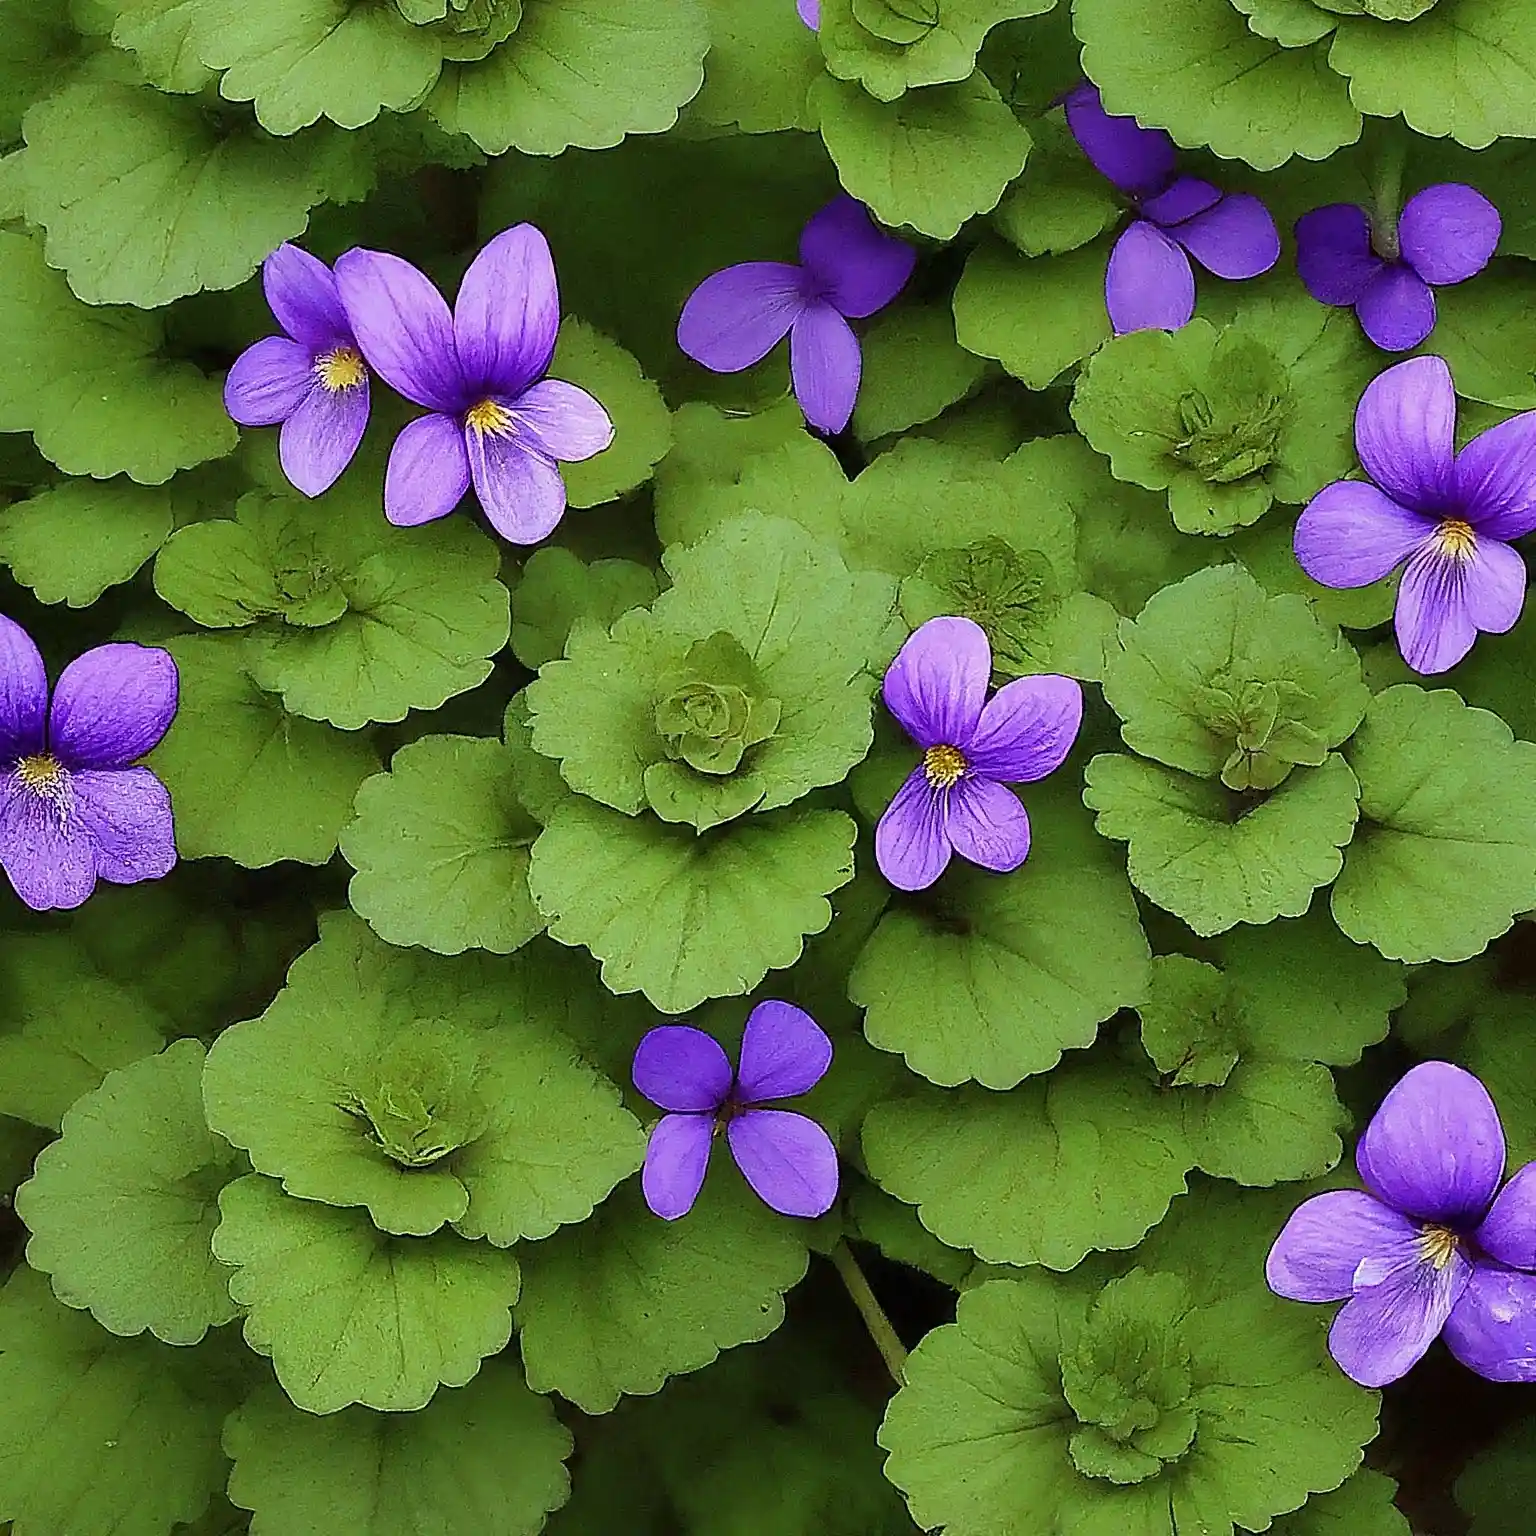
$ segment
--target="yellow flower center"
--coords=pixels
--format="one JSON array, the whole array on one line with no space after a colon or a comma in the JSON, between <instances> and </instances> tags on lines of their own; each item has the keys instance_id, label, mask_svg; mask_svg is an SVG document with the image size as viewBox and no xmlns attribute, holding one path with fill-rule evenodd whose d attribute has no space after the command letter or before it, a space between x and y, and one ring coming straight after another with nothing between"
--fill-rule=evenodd
<instances>
[{"instance_id":1,"label":"yellow flower center","mask_svg":"<svg viewBox=\"0 0 1536 1536\"><path fill-rule=\"evenodd\" d=\"M1441 522L1434 536L1439 552L1443 555L1458 561L1471 557L1476 545L1476 534L1471 525L1464 520L1453 518Z\"/></svg>"},{"instance_id":2,"label":"yellow flower center","mask_svg":"<svg viewBox=\"0 0 1536 1536\"><path fill-rule=\"evenodd\" d=\"M512 436L515 430L515 422L512 412L494 399L487 398L478 402L467 411L465 418L466 428L479 434L488 434L500 436Z\"/></svg>"},{"instance_id":3,"label":"yellow flower center","mask_svg":"<svg viewBox=\"0 0 1536 1536\"><path fill-rule=\"evenodd\" d=\"M923 758L923 770L930 785L936 788L949 789L963 776L967 769L967 761L963 754L953 745L941 744L928 748Z\"/></svg>"},{"instance_id":4,"label":"yellow flower center","mask_svg":"<svg viewBox=\"0 0 1536 1536\"><path fill-rule=\"evenodd\" d=\"M1460 1240L1454 1231L1442 1225L1430 1224L1424 1227L1417 1241L1421 1257L1430 1262L1437 1271L1445 1269L1458 1249Z\"/></svg>"},{"instance_id":5,"label":"yellow flower center","mask_svg":"<svg viewBox=\"0 0 1536 1536\"><path fill-rule=\"evenodd\" d=\"M65 771L60 761L54 755L45 753L25 756L18 761L14 770L15 779L24 788L43 797L57 798L63 789L65 778Z\"/></svg>"},{"instance_id":6,"label":"yellow flower center","mask_svg":"<svg viewBox=\"0 0 1536 1536\"><path fill-rule=\"evenodd\" d=\"M339 346L316 357L312 368L324 389L332 394L359 387L367 379L367 368L359 351L349 346Z\"/></svg>"}]
</instances>

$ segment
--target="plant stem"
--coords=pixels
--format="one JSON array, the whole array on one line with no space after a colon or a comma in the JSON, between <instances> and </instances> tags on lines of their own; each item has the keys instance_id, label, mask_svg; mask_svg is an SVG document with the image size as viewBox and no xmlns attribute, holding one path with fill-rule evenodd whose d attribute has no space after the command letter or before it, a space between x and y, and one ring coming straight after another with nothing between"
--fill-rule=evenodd
<instances>
[{"instance_id":1,"label":"plant stem","mask_svg":"<svg viewBox=\"0 0 1536 1536\"><path fill-rule=\"evenodd\" d=\"M1406 135L1389 127L1383 138L1372 183L1372 206L1371 210L1372 244L1377 255L1389 260L1396 260L1399 256L1398 225L1402 204L1402 185L1406 163L1408 144Z\"/></svg>"},{"instance_id":2,"label":"plant stem","mask_svg":"<svg viewBox=\"0 0 1536 1536\"><path fill-rule=\"evenodd\" d=\"M831 1252L831 1259L895 1383L899 1388L903 1383L907 1352L877 1299L845 1240L840 1240Z\"/></svg>"}]
</instances>

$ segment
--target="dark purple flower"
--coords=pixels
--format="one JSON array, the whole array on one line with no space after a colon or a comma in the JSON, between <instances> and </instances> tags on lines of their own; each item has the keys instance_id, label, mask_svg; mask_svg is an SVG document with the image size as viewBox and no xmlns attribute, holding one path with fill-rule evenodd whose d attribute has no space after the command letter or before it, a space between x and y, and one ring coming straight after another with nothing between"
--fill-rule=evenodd
<instances>
[{"instance_id":1,"label":"dark purple flower","mask_svg":"<svg viewBox=\"0 0 1536 1536\"><path fill-rule=\"evenodd\" d=\"M41 655L28 634L12 620L0 615L0 842L0 862L20 898L33 909L74 908L89 898L99 878L122 885L165 876L176 862L171 799L148 768L131 766L159 742L177 712L178 676L173 658L161 649L126 643L105 644L71 661L57 681L50 709L48 683Z\"/></svg>"},{"instance_id":2,"label":"dark purple flower","mask_svg":"<svg viewBox=\"0 0 1536 1536\"><path fill-rule=\"evenodd\" d=\"M406 398L432 412L406 425L393 446L386 475L385 512L390 522L411 527L453 512L471 483L492 526L513 544L534 544L554 530L565 510L566 492L557 464L588 459L610 445L614 429L602 405L582 388L545 377L554 352L560 320L556 278L548 244L539 229L523 223L494 237L476 257L462 280L453 313L427 277L398 256L367 250L347 251L335 265L339 294L364 356L375 372Z\"/></svg>"},{"instance_id":3,"label":"dark purple flower","mask_svg":"<svg viewBox=\"0 0 1536 1536\"><path fill-rule=\"evenodd\" d=\"M929 887L946 868L953 851L987 870L1011 871L1025 862L1030 846L1030 826L1024 807L1005 785L1040 780L1063 763L1081 723L1082 691L1075 679L1053 675L1028 676L1009 683L987 701L991 664L990 644L980 625L963 617L937 617L926 622L910 636L884 676L885 705L925 753L881 818L876 831L876 862L892 886L908 891Z\"/></svg>"},{"instance_id":4,"label":"dark purple flower","mask_svg":"<svg viewBox=\"0 0 1536 1536\"><path fill-rule=\"evenodd\" d=\"M1152 328L1178 329L1194 314L1195 286L1189 255L1215 275L1229 279L1252 278L1270 269L1279 258L1280 240L1273 219L1262 202L1250 194L1225 194L1205 180L1176 174L1176 147L1166 131L1141 127L1133 118L1106 114L1096 86L1084 81L1064 99L1069 128L1088 158L1129 200L1137 216L1119 237L1109 259L1105 288L1106 306L1116 334Z\"/></svg>"},{"instance_id":5,"label":"dark purple flower","mask_svg":"<svg viewBox=\"0 0 1536 1536\"><path fill-rule=\"evenodd\" d=\"M1310 211L1296 222L1298 270L1308 291L1323 304L1354 307L1362 328L1376 345L1388 351L1405 351L1424 341L1436 323L1436 304L1431 287L1460 283L1479 273L1491 259L1501 233L1501 218L1495 206L1469 185L1450 183L1427 187L1408 200L1394 229L1375 229L1365 210L1353 204L1332 204Z\"/></svg>"},{"instance_id":6,"label":"dark purple flower","mask_svg":"<svg viewBox=\"0 0 1536 1536\"><path fill-rule=\"evenodd\" d=\"M1313 579L1331 588L1363 587L1406 563L1396 603L1396 632L1401 653L1410 667L1424 675L1445 671L1468 654L1478 632L1504 633L1519 619L1526 588L1525 563L1509 542L1536 529L1536 411L1520 414L1480 434L1456 454L1453 446L1456 400L1449 367L1439 356L1422 356L1389 367L1366 388L1356 409L1355 434L1359 461L1375 483L1347 479L1325 486L1302 512L1293 538L1297 560Z\"/></svg>"},{"instance_id":7,"label":"dark purple flower","mask_svg":"<svg viewBox=\"0 0 1536 1536\"><path fill-rule=\"evenodd\" d=\"M819 30L820 12L820 0L797 0L797 13L804 24L813 31Z\"/></svg>"},{"instance_id":8,"label":"dark purple flower","mask_svg":"<svg viewBox=\"0 0 1536 1536\"><path fill-rule=\"evenodd\" d=\"M286 334L261 339L241 354L227 375L224 398L228 415L243 426L268 426L281 422L280 460L287 479L306 496L317 496L328 490L351 461L366 429L370 411L369 373L337 293L336 277L324 263L296 246L284 242L263 263L263 286L270 308Z\"/></svg>"},{"instance_id":9,"label":"dark purple flower","mask_svg":"<svg viewBox=\"0 0 1536 1536\"><path fill-rule=\"evenodd\" d=\"M648 1141L641 1183L648 1206L658 1216L673 1221L690 1211L702 1186L714 1138L723 1125L734 1159L754 1191L774 1210L793 1217L818 1217L831 1207L838 1190L837 1152L823 1127L801 1114L758 1106L807 1092L824 1076L833 1056L832 1042L808 1014L787 1002L766 1001L754 1006L745 1026L738 1071L734 1075L724 1050L711 1036L691 1026L673 1025L651 1029L638 1045L632 1068L635 1088L668 1113L655 1126Z\"/></svg>"},{"instance_id":10,"label":"dark purple flower","mask_svg":"<svg viewBox=\"0 0 1536 1536\"><path fill-rule=\"evenodd\" d=\"M1473 1371L1495 1381L1536 1382L1536 1171L1536 1163L1527 1164L1500 1190L1506 1147L1495 1105L1479 1080L1455 1065L1433 1060L1411 1069L1388 1094L1357 1144L1356 1164L1367 1191L1333 1190L1308 1200L1294 1213L1267 1256L1266 1276L1271 1290L1291 1300L1324 1302L1348 1299L1331 1324L1329 1350L1346 1375L1367 1386L1382 1386L1404 1376L1442 1332L1452 1353Z\"/></svg>"},{"instance_id":11,"label":"dark purple flower","mask_svg":"<svg viewBox=\"0 0 1536 1536\"><path fill-rule=\"evenodd\" d=\"M877 228L863 204L842 194L808 220L799 240L800 264L764 261L739 264L713 274L697 287L684 304L677 330L678 344L687 355L716 373L738 372L757 363L788 333L793 390L810 426L823 433L841 432L851 418L861 377L861 349L847 319L869 317L890 302L906 283L916 261L915 249Z\"/></svg>"}]
</instances>

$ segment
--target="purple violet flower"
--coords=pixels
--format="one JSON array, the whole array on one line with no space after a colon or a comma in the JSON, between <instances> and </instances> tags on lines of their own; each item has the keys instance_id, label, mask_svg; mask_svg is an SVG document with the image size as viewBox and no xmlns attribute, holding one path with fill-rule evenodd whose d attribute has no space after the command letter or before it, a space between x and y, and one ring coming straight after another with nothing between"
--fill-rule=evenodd
<instances>
[{"instance_id":1,"label":"purple violet flower","mask_svg":"<svg viewBox=\"0 0 1536 1536\"><path fill-rule=\"evenodd\" d=\"M1329 1350L1346 1375L1366 1386L1380 1387L1403 1377L1442 1332L1453 1355L1476 1373L1494 1381L1536 1382L1536 1171L1529 1162L1500 1190L1506 1146L1495 1106L1479 1079L1449 1063L1430 1060L1411 1069L1386 1096L1357 1145L1356 1165L1367 1191L1336 1190L1313 1197L1295 1211L1267 1256L1266 1275L1271 1290L1288 1299L1313 1302L1347 1300L1330 1327Z\"/></svg>"},{"instance_id":2,"label":"purple violet flower","mask_svg":"<svg viewBox=\"0 0 1536 1536\"><path fill-rule=\"evenodd\" d=\"M556 278L549 246L540 231L526 222L496 236L477 255L463 278L452 314L432 282L410 263L390 254L360 249L347 252L336 263L336 280L343 305L368 365L401 395L432 412L409 423L394 442L386 474L385 513L391 523L411 527L452 513L471 483L495 530L513 544L535 544L555 529L566 507L566 491L557 463L589 459L613 442L613 426L603 406L583 388L545 376L554 353L560 320Z\"/></svg>"},{"instance_id":3,"label":"purple violet flower","mask_svg":"<svg viewBox=\"0 0 1536 1536\"><path fill-rule=\"evenodd\" d=\"M263 338L241 353L227 375L224 396L227 413L241 426L270 426L281 422L280 461L288 480L306 496L315 497L329 489L351 461L366 429L370 408L369 373L337 293L336 277L324 263L296 246L284 242L262 265L263 284L268 304L286 335Z\"/></svg>"},{"instance_id":4,"label":"purple violet flower","mask_svg":"<svg viewBox=\"0 0 1536 1536\"><path fill-rule=\"evenodd\" d=\"M813 31L819 30L820 12L820 0L797 0L797 12L802 22Z\"/></svg>"},{"instance_id":5,"label":"purple violet flower","mask_svg":"<svg viewBox=\"0 0 1536 1536\"><path fill-rule=\"evenodd\" d=\"M1372 481L1341 480L1324 487L1303 510L1293 537L1300 566L1316 581L1333 588L1363 587L1406 563L1396 602L1395 625L1399 648L1407 664L1422 675L1443 672L1467 655L1478 632L1503 633L1516 624L1527 588L1524 561L1509 542L1536 529L1536 412L1525 412L1479 434L1457 454L1453 448L1456 402L1451 373L1444 359L1430 355L1410 359L1386 369L1364 390L1355 415L1356 454Z\"/></svg>"},{"instance_id":6,"label":"purple violet flower","mask_svg":"<svg viewBox=\"0 0 1536 1536\"><path fill-rule=\"evenodd\" d=\"M827 435L843 431L852 416L861 374L861 348L847 319L868 317L892 301L908 280L916 260L915 249L878 228L862 203L842 194L810 218L799 241L800 264L766 261L740 263L713 274L694 290L683 307L677 330L678 345L687 355L716 373L732 373L754 366L788 333L793 390L810 426Z\"/></svg>"},{"instance_id":7,"label":"purple violet flower","mask_svg":"<svg viewBox=\"0 0 1536 1536\"><path fill-rule=\"evenodd\" d=\"M1295 225L1298 270L1310 294L1325 305L1354 307L1361 326L1374 344L1387 351L1408 351L1426 339L1436 324L1436 303L1431 287L1456 284L1477 275L1490 261L1501 234L1501 219L1497 208L1471 186L1449 183L1426 187L1408 200L1394 229L1376 227L1364 209L1349 203L1330 204L1303 215Z\"/></svg>"},{"instance_id":8,"label":"purple violet flower","mask_svg":"<svg viewBox=\"0 0 1536 1536\"><path fill-rule=\"evenodd\" d=\"M176 715L179 674L166 650L129 643L102 644L77 658L60 675L49 707L49 688L42 657L25 629L0 615L0 829L0 862L21 900L35 910L78 907L92 894L98 879L123 884L164 877L177 861L169 793L148 768L132 766L160 741Z\"/></svg>"},{"instance_id":9,"label":"purple violet flower","mask_svg":"<svg viewBox=\"0 0 1536 1536\"><path fill-rule=\"evenodd\" d=\"M1085 81L1064 98L1069 129L1092 164L1126 196L1138 217L1121 233L1108 262L1105 286L1106 306L1116 335L1143 329L1177 329L1189 321L1195 308L1195 285L1189 255L1216 276L1229 279L1250 279L1270 269L1280 257L1279 233L1264 203L1250 194L1225 194L1208 181L1176 174L1176 149L1165 131L1142 127L1132 118L1105 113L1097 86Z\"/></svg>"},{"instance_id":10,"label":"purple violet flower","mask_svg":"<svg viewBox=\"0 0 1536 1536\"><path fill-rule=\"evenodd\" d=\"M715 1136L723 1126L734 1160L753 1189L775 1212L796 1217L817 1218L831 1207L838 1190L837 1153L822 1126L798 1113L758 1106L807 1092L824 1076L834 1054L831 1041L808 1014L785 1001L764 1001L755 1006L747 1019L736 1073L719 1043L699 1029L677 1024L651 1029L636 1048L632 1080L640 1092L668 1113L651 1130L641 1182L648 1207L665 1220L675 1220L690 1211L702 1186Z\"/></svg>"},{"instance_id":11,"label":"purple violet flower","mask_svg":"<svg viewBox=\"0 0 1536 1536\"><path fill-rule=\"evenodd\" d=\"M1073 744L1081 722L1082 692L1079 682L1059 675L1027 676L1008 683L987 701L992 656L985 631L968 617L937 617L926 622L908 638L884 677L884 703L925 754L880 818L875 839L877 863L888 881L902 891L922 890L939 878L954 852L987 869L1007 873L1024 863L1030 847L1030 826L1024 807L1005 785L1038 781L1060 766Z\"/></svg>"}]
</instances>

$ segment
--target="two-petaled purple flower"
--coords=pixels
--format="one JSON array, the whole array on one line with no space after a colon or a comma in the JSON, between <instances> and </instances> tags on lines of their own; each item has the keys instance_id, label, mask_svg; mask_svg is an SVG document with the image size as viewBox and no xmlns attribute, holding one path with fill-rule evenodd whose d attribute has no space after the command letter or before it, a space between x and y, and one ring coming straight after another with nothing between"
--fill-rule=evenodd
<instances>
[{"instance_id":1,"label":"two-petaled purple flower","mask_svg":"<svg viewBox=\"0 0 1536 1536\"><path fill-rule=\"evenodd\" d=\"M171 804L165 788L148 768L133 765L160 741L176 715L179 676L173 658L162 649L127 643L105 644L71 661L57 680L50 707L47 675L37 646L17 623L0 615L0 862L21 900L36 910L77 907L89 897L99 879L124 884L166 876L177 860Z\"/></svg>"},{"instance_id":2,"label":"two-petaled purple flower","mask_svg":"<svg viewBox=\"0 0 1536 1536\"><path fill-rule=\"evenodd\" d=\"M1495 206L1470 186L1450 183L1429 186L1408 199L1394 228L1376 226L1363 208L1345 203L1327 205L1305 214L1296 224L1298 270L1308 291L1323 304L1353 308L1370 341L1388 352L1408 350L1426 339L1436 323L1436 302L1431 288L1459 283L1477 275L1490 261L1501 234L1501 218Z\"/></svg>"},{"instance_id":3,"label":"two-petaled purple flower","mask_svg":"<svg viewBox=\"0 0 1536 1536\"><path fill-rule=\"evenodd\" d=\"M547 378L560 322L556 277L548 244L540 231L525 223L499 234L482 249L465 274L452 312L428 278L404 259L358 248L339 257L334 273L292 246L280 247L263 268L269 301L289 337L259 341L237 360L225 389L228 410L242 424L284 423L281 443L285 472L300 490L315 496L332 484L355 452L368 418L368 369L429 414L409 423L393 445L386 476L385 514L392 523L411 527L452 513L471 483L491 525L513 544L534 544L554 530L565 510L566 492L557 464L588 459L610 445L614 427L600 403L578 386Z\"/></svg>"},{"instance_id":4,"label":"two-petaled purple flower","mask_svg":"<svg viewBox=\"0 0 1536 1536\"><path fill-rule=\"evenodd\" d=\"M1441 673L1465 657L1479 632L1504 633L1518 620L1525 599L1526 567L1511 541L1536 529L1536 412L1525 412L1480 434L1456 454L1454 447L1456 399L1449 367L1440 356L1421 356L1392 366L1370 383L1358 403L1355 422L1357 454L1372 482L1343 479L1324 488L1302 512L1294 536L1295 553L1303 569L1319 583L1340 589L1373 583L1406 562L1396 602L1396 634L1404 660L1419 673Z\"/></svg>"},{"instance_id":5,"label":"two-petaled purple flower","mask_svg":"<svg viewBox=\"0 0 1536 1536\"><path fill-rule=\"evenodd\" d=\"M678 322L677 340L684 353L714 372L735 373L758 363L788 333L793 391L810 426L823 433L840 433L851 420L861 376L861 347L848 319L869 317L894 299L908 280L916 260L915 249L877 228L863 204L842 194L808 220L799 241L800 264L764 260L739 264L710 275L687 299Z\"/></svg>"},{"instance_id":6,"label":"two-petaled purple flower","mask_svg":"<svg viewBox=\"0 0 1536 1536\"><path fill-rule=\"evenodd\" d=\"M1278 231L1264 203L1250 194L1227 194L1203 179L1177 174L1175 144L1165 131L1143 127L1132 118L1107 114L1096 86L1085 81L1064 98L1068 126L1091 163L1127 197L1137 216L1119 237L1108 263L1105 286L1106 307L1116 335L1143 329L1178 329L1194 314L1195 286L1189 255L1218 277L1240 280L1257 276L1274 266L1281 252Z\"/></svg>"},{"instance_id":7,"label":"two-petaled purple flower","mask_svg":"<svg viewBox=\"0 0 1536 1536\"><path fill-rule=\"evenodd\" d=\"M1005 785L1037 781L1059 767L1073 744L1081 722L1082 689L1074 679L1052 675L1027 676L1008 683L988 701L992 653L981 626L964 617L937 617L926 622L909 637L885 675L883 693L888 709L925 753L878 822L875 844L878 867L893 886L908 891L926 888L942 874L953 852L985 868L1007 873L1024 863L1030 847L1030 824L1023 805Z\"/></svg>"},{"instance_id":8,"label":"two-petaled purple flower","mask_svg":"<svg viewBox=\"0 0 1536 1536\"><path fill-rule=\"evenodd\" d=\"M1311 1198L1294 1213L1269 1253L1266 1272L1270 1289L1289 1299L1314 1302L1346 1301L1329 1330L1329 1351L1348 1376L1367 1386L1382 1386L1404 1376L1442 1333L1452 1353L1472 1370L1495 1381L1536 1382L1536 1163L1527 1163L1500 1189L1505 1163L1505 1142L1495 1106L1483 1085L1469 1073L1446 1062L1430 1061L1411 1069L1388 1094L1357 1145L1356 1164L1367 1191L1335 1190Z\"/></svg>"},{"instance_id":9,"label":"two-petaled purple flower","mask_svg":"<svg viewBox=\"0 0 1536 1536\"><path fill-rule=\"evenodd\" d=\"M833 1055L832 1042L808 1014L787 1002L767 1001L755 1005L746 1023L737 1071L733 1072L724 1050L710 1035L687 1025L660 1026L648 1032L637 1048L632 1068L635 1088L668 1113L652 1128L641 1181L646 1201L654 1214L673 1221L690 1211L702 1186L714 1138L723 1127L735 1162L753 1189L771 1209L786 1215L810 1218L829 1210L838 1192L837 1152L823 1127L803 1115L762 1105L806 1093L824 1076Z\"/></svg>"}]
</instances>

